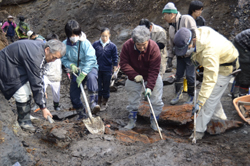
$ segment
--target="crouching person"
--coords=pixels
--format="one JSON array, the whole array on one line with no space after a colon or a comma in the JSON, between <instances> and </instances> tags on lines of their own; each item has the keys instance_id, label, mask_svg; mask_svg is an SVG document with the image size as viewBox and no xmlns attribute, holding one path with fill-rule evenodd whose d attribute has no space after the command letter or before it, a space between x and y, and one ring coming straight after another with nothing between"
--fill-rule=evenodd
<instances>
[{"instance_id":1,"label":"crouching person","mask_svg":"<svg viewBox=\"0 0 250 166\"><path fill-rule=\"evenodd\" d=\"M174 39L175 49L175 54L178 55L185 53L191 47L195 48L192 54L192 61L197 62L204 67L203 80L196 104L193 109L193 113L200 111L197 118L196 127L196 140L202 139L207 128L207 124L209 123L211 119L221 119L226 120L227 116L225 114L220 100L231 78L230 74L232 73L234 66L236 67L238 55L239 55L237 50L232 43L223 36L211 28L207 27L201 27L191 32L188 28L181 28L176 34ZM193 138L193 134L192 136L189 138Z\"/></svg>"},{"instance_id":2,"label":"crouching person","mask_svg":"<svg viewBox=\"0 0 250 166\"><path fill-rule=\"evenodd\" d=\"M19 125L24 129L34 132L36 128L31 124L30 114L31 108L30 104L31 98L31 93L32 91L35 102L39 107L42 111L44 117L46 120L48 116L52 117L51 113L46 107L45 93L44 88L43 77L43 73L45 69L45 63L52 62L60 58L64 55L66 50L66 46L61 42L56 40L54 41L50 41L45 44L41 42L26 40L22 40L14 43L8 46L0 51L0 89L8 101L12 96L15 98L17 108L18 120Z\"/></svg>"},{"instance_id":3,"label":"crouching person","mask_svg":"<svg viewBox=\"0 0 250 166\"><path fill-rule=\"evenodd\" d=\"M161 113L163 105L162 99L163 87L162 79L159 73L161 62L161 54L158 45L154 41L150 39L150 33L149 29L144 26L137 26L132 33L132 38L125 42L122 48L120 59L120 63L121 69L128 77L127 82L126 80L125 88L128 93L128 97L129 105L126 107L129 112L129 122L127 126L124 127L127 129L133 129L136 125L137 115L138 109L140 102L140 97L142 89L142 81L145 81L146 89L145 96L149 96L156 116L157 120L159 119L159 114ZM157 131L157 127L151 114L150 118L151 126L153 130Z\"/></svg>"}]
</instances>

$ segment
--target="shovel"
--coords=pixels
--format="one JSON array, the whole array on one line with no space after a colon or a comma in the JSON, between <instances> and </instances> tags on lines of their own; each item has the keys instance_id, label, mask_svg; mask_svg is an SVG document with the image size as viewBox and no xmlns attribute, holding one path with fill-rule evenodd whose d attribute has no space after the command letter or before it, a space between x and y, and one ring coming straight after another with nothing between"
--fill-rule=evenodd
<instances>
[{"instance_id":1,"label":"shovel","mask_svg":"<svg viewBox=\"0 0 250 166\"><path fill-rule=\"evenodd\" d=\"M147 100L150 106L151 113L153 114L154 120L156 124L159 134L161 139L163 140L163 138L160 130L159 127L157 120L155 116L155 114L153 108L151 104L151 102L148 96L147 95ZM144 91L146 91L144 80L142 80L142 84L143 84Z\"/></svg>"},{"instance_id":2,"label":"shovel","mask_svg":"<svg viewBox=\"0 0 250 166\"><path fill-rule=\"evenodd\" d=\"M83 119L83 122L88 130L89 130L90 133L95 134L104 134L105 128L104 124L100 117L99 116L95 117L93 117L90 109L89 104L87 100L87 98L82 84L80 84L80 88L82 93L86 108L89 118L85 119ZM77 77L77 76L74 72L73 74Z\"/></svg>"},{"instance_id":3,"label":"shovel","mask_svg":"<svg viewBox=\"0 0 250 166\"><path fill-rule=\"evenodd\" d=\"M117 90L118 89L114 86L115 80L116 79L114 79L111 84L110 87L110 92L116 92ZM120 65L115 73L118 74L120 69Z\"/></svg>"}]
</instances>

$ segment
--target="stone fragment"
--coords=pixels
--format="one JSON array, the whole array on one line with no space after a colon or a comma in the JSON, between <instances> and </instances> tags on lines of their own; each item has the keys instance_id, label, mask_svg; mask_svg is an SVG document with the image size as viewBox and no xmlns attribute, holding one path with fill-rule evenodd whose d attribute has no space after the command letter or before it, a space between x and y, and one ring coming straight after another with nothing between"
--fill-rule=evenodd
<instances>
[{"instance_id":1,"label":"stone fragment","mask_svg":"<svg viewBox=\"0 0 250 166\"><path fill-rule=\"evenodd\" d=\"M67 131L61 128L54 128L51 132L51 134L55 137L59 139L61 139L61 140L66 138Z\"/></svg>"}]
</instances>

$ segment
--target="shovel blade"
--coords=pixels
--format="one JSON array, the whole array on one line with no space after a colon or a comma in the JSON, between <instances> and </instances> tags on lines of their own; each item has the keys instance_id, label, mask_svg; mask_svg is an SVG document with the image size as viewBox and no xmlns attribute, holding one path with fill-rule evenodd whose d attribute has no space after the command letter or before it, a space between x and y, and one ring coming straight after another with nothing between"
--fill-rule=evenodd
<instances>
[{"instance_id":1,"label":"shovel blade","mask_svg":"<svg viewBox=\"0 0 250 166\"><path fill-rule=\"evenodd\" d=\"M83 122L89 131L90 133L95 134L104 134L105 128L104 124L100 117L98 116L99 117L95 117L84 119Z\"/></svg>"}]
</instances>

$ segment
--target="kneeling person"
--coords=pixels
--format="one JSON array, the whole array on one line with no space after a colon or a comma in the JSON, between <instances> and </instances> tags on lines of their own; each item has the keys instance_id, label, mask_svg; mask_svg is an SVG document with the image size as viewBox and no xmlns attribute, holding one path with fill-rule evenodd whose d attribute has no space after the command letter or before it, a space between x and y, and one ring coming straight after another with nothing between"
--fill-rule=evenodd
<instances>
[{"instance_id":1,"label":"kneeling person","mask_svg":"<svg viewBox=\"0 0 250 166\"><path fill-rule=\"evenodd\" d=\"M128 96L129 105L126 107L129 112L129 124L124 128L131 129L136 126L137 114L140 101L140 97L142 88L141 82L145 80L146 88L145 96L149 96L156 116L157 120L159 119L159 114L161 113L163 105L162 98L163 88L162 79L159 74L161 62L161 54L158 45L154 41L150 39L150 33L149 29L144 26L137 26L132 33L132 38L125 42L122 49L120 59L120 63L121 69L128 77L125 85L125 89L127 90L129 97ZM157 131L157 128L153 118L152 113L150 117L151 127L153 130Z\"/></svg>"}]
</instances>

